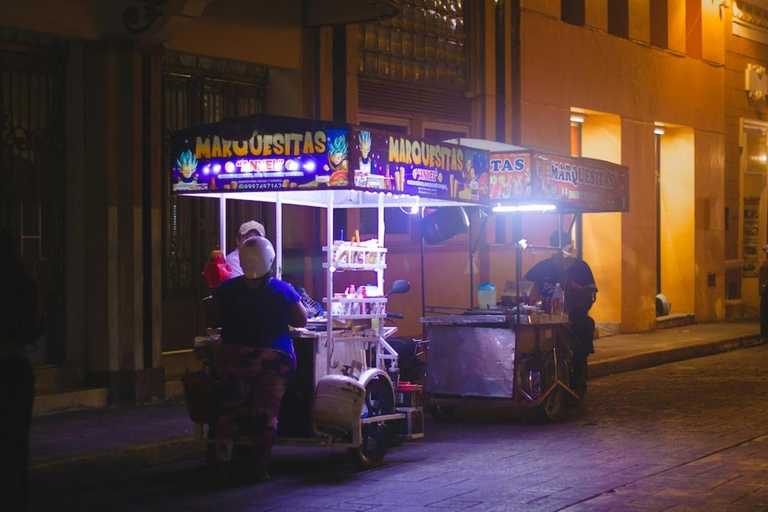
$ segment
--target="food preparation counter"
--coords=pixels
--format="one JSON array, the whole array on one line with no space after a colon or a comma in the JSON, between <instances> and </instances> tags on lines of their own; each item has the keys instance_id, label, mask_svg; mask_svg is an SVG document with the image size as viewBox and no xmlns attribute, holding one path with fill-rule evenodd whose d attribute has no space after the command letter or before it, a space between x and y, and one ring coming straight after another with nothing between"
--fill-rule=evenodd
<instances>
[{"instance_id":1,"label":"food preparation counter","mask_svg":"<svg viewBox=\"0 0 768 512\"><path fill-rule=\"evenodd\" d=\"M567 322L567 316L541 315L532 316L518 324L516 317L499 314L470 314L451 316L422 318L429 342L427 378L425 392L435 396L503 398L513 398L515 390L516 361L524 362L554 347L563 327Z\"/></svg>"}]
</instances>

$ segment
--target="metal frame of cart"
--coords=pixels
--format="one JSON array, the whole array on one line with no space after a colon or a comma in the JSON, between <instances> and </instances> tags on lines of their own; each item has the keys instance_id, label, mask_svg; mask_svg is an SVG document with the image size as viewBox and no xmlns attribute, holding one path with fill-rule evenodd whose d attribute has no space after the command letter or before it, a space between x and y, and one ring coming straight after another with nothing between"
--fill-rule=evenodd
<instances>
[{"instance_id":1,"label":"metal frame of cart","mask_svg":"<svg viewBox=\"0 0 768 512\"><path fill-rule=\"evenodd\" d=\"M535 408L543 420L552 421L560 417L567 401L579 403L583 396L571 387L569 380L572 353L570 341L571 333L567 316L529 315L519 307L496 314L423 317L429 341L427 380L423 402L438 419L451 414L457 406L486 405ZM496 212L512 212L516 222L512 232L522 239L520 217L527 212L549 212L561 214L628 211L629 201L627 167L588 158L570 157L488 141L461 139L461 144L491 151L489 204ZM516 296L520 297L522 254L525 243L516 239L515 280L517 284ZM561 228L562 215L557 224Z\"/></svg>"},{"instance_id":2,"label":"metal frame of cart","mask_svg":"<svg viewBox=\"0 0 768 512\"><path fill-rule=\"evenodd\" d=\"M331 360L342 344L352 353L361 353L358 347L375 345L376 361L361 361L363 368L358 380L367 389L382 384L389 389L392 411L367 416L365 406L358 427L347 436L336 437L314 431L312 436L289 440L347 447L359 466L370 467L380 463L383 456L368 457L365 452L366 432L391 421L406 418L404 413L394 413L395 397L394 386L385 369L398 355L385 339L397 329L384 326L387 298L334 298L334 274L338 271L376 271L378 289L384 294L383 272L386 266L384 207L430 207L474 204L461 196L470 194L470 184L464 180L464 167L470 161L478 173L487 171L488 152L451 144L433 144L400 135L320 122L270 116L254 116L236 121L240 140L226 140L218 124L175 133L172 142L173 189L176 194L211 198L219 200L221 250L225 253L227 198L275 203L277 231L275 241L278 278L282 267L283 204L326 209L326 235L325 256L327 321L325 332L319 336L303 332L299 337L314 337L314 384L320 377L354 361L343 361L334 369ZM333 213L336 208L376 208L378 212L378 247L341 245L333 240ZM371 327L360 336L339 337L334 330L334 321L371 321ZM281 158L264 158L268 136L271 142L271 153L280 146ZM361 307L357 312L334 313L335 305ZM363 261L350 261L351 252L365 253ZM197 433L202 438L202 425L198 424ZM341 254L347 254L346 262L341 261ZM347 169L339 169L345 159ZM336 153L346 151L341 159Z\"/></svg>"}]
</instances>

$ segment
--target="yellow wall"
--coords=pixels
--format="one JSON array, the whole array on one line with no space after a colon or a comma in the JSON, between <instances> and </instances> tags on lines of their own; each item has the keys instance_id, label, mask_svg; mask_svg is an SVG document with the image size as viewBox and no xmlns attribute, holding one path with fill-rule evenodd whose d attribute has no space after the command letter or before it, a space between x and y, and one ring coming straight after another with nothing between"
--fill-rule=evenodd
<instances>
[{"instance_id":1,"label":"yellow wall","mask_svg":"<svg viewBox=\"0 0 768 512\"><path fill-rule=\"evenodd\" d=\"M468 249L463 246L450 248L444 244L434 246L426 246L425 254L426 305L468 308L470 303ZM421 265L418 251L411 252L413 248L400 248L390 247L387 258L387 269L385 273L385 283L390 284L396 279L406 279L411 283L411 289L407 294L391 296L387 306L389 311L405 314L405 318L397 321L398 335L417 336L421 334L422 328L420 321L421 313ZM479 267L474 265L474 285L479 284Z\"/></svg>"},{"instance_id":2,"label":"yellow wall","mask_svg":"<svg viewBox=\"0 0 768 512\"><path fill-rule=\"evenodd\" d=\"M722 238L712 231L713 222L722 222L725 112L724 67L595 31L569 25L532 7L522 13L521 31L522 99L522 144L547 148L568 154L570 138L568 116L571 109L611 114L611 127L590 125L594 120L589 115L585 124L584 155L629 165L631 211L621 214L585 214L584 254L595 272L600 294L594 309L596 319L605 322L620 321L622 331L637 331L655 328L655 195L653 133L654 120L691 128L695 134L695 208L688 209L687 216L696 225L694 251L696 294L694 307L697 318L720 318L717 291L722 289ZM684 51L685 0L670 0L670 45L673 50ZM707 287L707 274L716 273L716 287ZM700 220L702 202L707 205L709 216ZM679 27L682 48L674 46ZM705 23L704 32L718 29Z\"/></svg>"},{"instance_id":3,"label":"yellow wall","mask_svg":"<svg viewBox=\"0 0 768 512\"><path fill-rule=\"evenodd\" d=\"M608 21L608 11L607 2L591 2L585 2L585 25L601 31L607 31Z\"/></svg>"},{"instance_id":4,"label":"yellow wall","mask_svg":"<svg viewBox=\"0 0 768 512\"><path fill-rule=\"evenodd\" d=\"M702 59L719 64L725 63L725 39L724 34L728 29L729 24L725 22L727 9L721 7L721 2L702 2Z\"/></svg>"},{"instance_id":5,"label":"yellow wall","mask_svg":"<svg viewBox=\"0 0 768 512\"><path fill-rule=\"evenodd\" d=\"M0 25L7 27L13 27L25 30L57 34L64 36L86 39L97 39L100 35L100 30L91 9L86 0L63 0L59 1L36 0L2 2Z\"/></svg>"},{"instance_id":6,"label":"yellow wall","mask_svg":"<svg viewBox=\"0 0 768 512\"><path fill-rule=\"evenodd\" d=\"M695 288L696 292L695 303L696 320L702 322L718 320L725 318L724 289L724 194L723 190L724 174L724 134L694 129L694 147L696 175L695 182ZM711 275L714 280L713 286L707 278Z\"/></svg>"},{"instance_id":7,"label":"yellow wall","mask_svg":"<svg viewBox=\"0 0 768 512\"><path fill-rule=\"evenodd\" d=\"M668 0L668 49L684 54L686 45L686 0Z\"/></svg>"},{"instance_id":8,"label":"yellow wall","mask_svg":"<svg viewBox=\"0 0 768 512\"><path fill-rule=\"evenodd\" d=\"M205 12L185 13L175 13L176 5L166 7L168 23L159 20L151 27L161 29L156 37L151 30L145 34L150 42L165 43L165 47L171 50L209 56L257 63L269 66L296 69L300 66L302 29L271 24L249 25L232 18L226 22L213 19L222 17L217 11L209 9ZM0 26L47 33L87 40L93 40L105 37L127 37L122 24L122 14L126 5L114 0L99 0L99 3L86 0L26 0L22 2L5 2L2 7Z\"/></svg>"},{"instance_id":9,"label":"yellow wall","mask_svg":"<svg viewBox=\"0 0 768 512\"><path fill-rule=\"evenodd\" d=\"M621 322L622 288L622 244L621 213L600 213L598 214L584 214L583 219L583 258L591 267L599 290L598 298L591 313L597 322ZM599 159L621 164L621 149L622 145L621 122L619 116L590 114L586 117L582 127L582 156Z\"/></svg>"},{"instance_id":10,"label":"yellow wall","mask_svg":"<svg viewBox=\"0 0 768 512\"><path fill-rule=\"evenodd\" d=\"M641 41L646 43L650 43L650 2L647 0L629 0L629 38L633 40Z\"/></svg>"},{"instance_id":11,"label":"yellow wall","mask_svg":"<svg viewBox=\"0 0 768 512\"><path fill-rule=\"evenodd\" d=\"M561 0L520 0L521 9L530 10L535 10L550 16L559 17L561 11L560 4Z\"/></svg>"},{"instance_id":12,"label":"yellow wall","mask_svg":"<svg viewBox=\"0 0 768 512\"><path fill-rule=\"evenodd\" d=\"M726 157L724 165L725 203L729 210L729 228L725 233L725 253L733 284L741 287L741 297L729 302L727 314L729 318L745 316L755 318L759 304L758 277L742 277L743 225L742 192L745 186L743 179L743 157L740 145L740 126L746 121L765 121L768 117L768 103L764 100L754 100L745 93L745 70L749 64L765 65L768 60L768 45L731 34L726 32L726 44L727 48L725 89L726 93L726 130L725 137ZM764 206L761 210L761 245L767 242L766 216ZM731 21L731 9L725 9L723 13L727 22Z\"/></svg>"},{"instance_id":13,"label":"yellow wall","mask_svg":"<svg viewBox=\"0 0 768 512\"><path fill-rule=\"evenodd\" d=\"M165 44L166 48L172 50L257 63L272 66L295 69L299 67L302 35L301 29L295 28L267 27L251 27L243 25L231 25L194 19L172 40Z\"/></svg>"},{"instance_id":14,"label":"yellow wall","mask_svg":"<svg viewBox=\"0 0 768 512\"><path fill-rule=\"evenodd\" d=\"M694 313L694 217L690 214L695 208L694 191L694 142L692 130L680 128L675 129L667 128L665 134L661 136L661 240L661 269L662 283L661 290L670 300L672 306L671 313Z\"/></svg>"},{"instance_id":15,"label":"yellow wall","mask_svg":"<svg viewBox=\"0 0 768 512\"><path fill-rule=\"evenodd\" d=\"M655 327L656 323L655 301L656 289L656 253L655 178L655 159L653 123L623 118L622 123L622 161L629 169L630 208L628 212L622 214L622 308L623 312L620 330L624 332L640 331ZM631 145L625 141L632 141Z\"/></svg>"}]
</instances>

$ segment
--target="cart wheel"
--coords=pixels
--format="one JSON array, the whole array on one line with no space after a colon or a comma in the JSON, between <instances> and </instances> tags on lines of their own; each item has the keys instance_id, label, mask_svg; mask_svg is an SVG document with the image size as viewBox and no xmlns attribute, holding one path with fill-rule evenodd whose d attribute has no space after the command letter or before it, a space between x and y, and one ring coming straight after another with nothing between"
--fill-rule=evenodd
<instances>
[{"instance_id":1,"label":"cart wheel","mask_svg":"<svg viewBox=\"0 0 768 512\"><path fill-rule=\"evenodd\" d=\"M431 406L428 408L431 415L434 420L438 422L447 421L453 418L457 408L456 406L447 406Z\"/></svg>"},{"instance_id":2,"label":"cart wheel","mask_svg":"<svg viewBox=\"0 0 768 512\"><path fill-rule=\"evenodd\" d=\"M390 430L389 426L385 423L368 423L361 425L361 443L359 447L348 448L348 453L353 463L360 469L367 469L379 466L382 462L389 446ZM375 379L367 383L365 400L362 411L361 418L390 414L394 412L394 402L392 388L388 383L381 379Z\"/></svg>"},{"instance_id":3,"label":"cart wheel","mask_svg":"<svg viewBox=\"0 0 768 512\"><path fill-rule=\"evenodd\" d=\"M548 422L553 422L559 419L565 411L565 398L564 391L561 387L557 386L547 396L536 409L537 415L541 420ZM555 365L554 352L550 351L542 355L540 370L540 384L542 392L548 389L555 381L556 373L559 378L564 378L568 375L567 365L563 359L558 358L558 367L556 372Z\"/></svg>"}]
</instances>

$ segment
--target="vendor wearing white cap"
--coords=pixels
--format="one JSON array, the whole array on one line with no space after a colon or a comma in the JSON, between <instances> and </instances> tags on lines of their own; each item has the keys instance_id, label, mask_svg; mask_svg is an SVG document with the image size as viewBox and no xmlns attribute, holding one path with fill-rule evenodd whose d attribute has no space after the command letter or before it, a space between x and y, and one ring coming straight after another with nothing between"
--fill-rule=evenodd
<instances>
[{"instance_id":1,"label":"vendor wearing white cap","mask_svg":"<svg viewBox=\"0 0 768 512\"><path fill-rule=\"evenodd\" d=\"M235 238L237 247L226 256L226 261L232 270L232 278L243 275L243 272L240 261L239 247L244 240L254 236L266 237L265 227L260 223L254 220L250 220L241 225Z\"/></svg>"}]
</instances>

